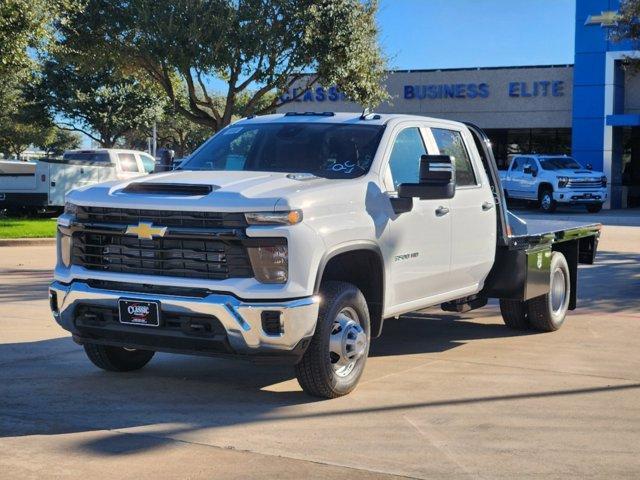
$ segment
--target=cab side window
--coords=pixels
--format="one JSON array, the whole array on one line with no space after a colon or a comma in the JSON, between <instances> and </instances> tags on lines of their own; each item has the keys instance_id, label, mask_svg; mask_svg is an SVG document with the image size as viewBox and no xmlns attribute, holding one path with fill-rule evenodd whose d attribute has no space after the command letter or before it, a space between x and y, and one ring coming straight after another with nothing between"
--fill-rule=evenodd
<instances>
[{"instance_id":1,"label":"cab side window","mask_svg":"<svg viewBox=\"0 0 640 480\"><path fill-rule=\"evenodd\" d=\"M143 164L143 165L145 172L149 173L153 173L155 169L155 159L149 155L144 154L140 154L140 158Z\"/></svg>"},{"instance_id":2,"label":"cab side window","mask_svg":"<svg viewBox=\"0 0 640 480\"><path fill-rule=\"evenodd\" d=\"M472 164L463 140L461 133L457 131L437 128L431 128L432 132L441 155L448 155L454 157L455 170L456 174L456 186L473 186L477 185L476 179Z\"/></svg>"},{"instance_id":3,"label":"cab side window","mask_svg":"<svg viewBox=\"0 0 640 480\"><path fill-rule=\"evenodd\" d=\"M421 156L427 153L419 128L415 127L411 127L403 130L399 133L395 140L391 154L389 164L395 189L402 183L417 183L419 180L419 168Z\"/></svg>"}]
</instances>

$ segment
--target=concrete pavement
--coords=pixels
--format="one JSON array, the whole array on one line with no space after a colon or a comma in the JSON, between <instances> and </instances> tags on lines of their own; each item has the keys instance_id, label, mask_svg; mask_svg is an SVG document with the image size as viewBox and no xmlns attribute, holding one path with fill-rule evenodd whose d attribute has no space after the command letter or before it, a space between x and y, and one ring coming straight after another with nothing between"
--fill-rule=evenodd
<instances>
[{"instance_id":1,"label":"concrete pavement","mask_svg":"<svg viewBox=\"0 0 640 480\"><path fill-rule=\"evenodd\" d=\"M396 476L424 478L637 478L640 474L640 355L638 344L640 296L640 228L607 225L604 230L597 265L580 268L579 306L560 331L550 334L519 334L503 327L496 304L458 317L435 309L388 322L382 338L374 342L363 380L353 395L330 401L319 401L302 394L289 368L261 366L227 360L160 354L143 370L123 375L98 371L49 315L45 293L55 253L52 247L0 247L0 470L2 478L340 478L388 478Z\"/></svg>"}]
</instances>

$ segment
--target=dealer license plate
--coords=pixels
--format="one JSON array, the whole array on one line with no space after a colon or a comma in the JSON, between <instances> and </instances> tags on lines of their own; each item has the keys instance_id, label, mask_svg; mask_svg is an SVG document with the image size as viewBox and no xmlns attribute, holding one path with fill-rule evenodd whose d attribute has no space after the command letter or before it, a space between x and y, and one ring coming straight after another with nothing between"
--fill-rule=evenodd
<instances>
[{"instance_id":1,"label":"dealer license plate","mask_svg":"<svg viewBox=\"0 0 640 480\"><path fill-rule=\"evenodd\" d=\"M158 327L160 324L160 303L155 301L143 301L131 299L119 299L119 315L121 323L126 324Z\"/></svg>"}]
</instances>

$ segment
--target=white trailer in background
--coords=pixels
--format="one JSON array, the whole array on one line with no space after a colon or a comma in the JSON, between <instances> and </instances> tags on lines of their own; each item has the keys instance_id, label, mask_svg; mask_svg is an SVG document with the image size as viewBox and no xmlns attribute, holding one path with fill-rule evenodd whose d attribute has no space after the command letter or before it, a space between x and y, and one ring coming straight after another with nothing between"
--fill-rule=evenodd
<instances>
[{"instance_id":1,"label":"white trailer in background","mask_svg":"<svg viewBox=\"0 0 640 480\"><path fill-rule=\"evenodd\" d=\"M155 160L151 155L139 151L119 149L95 149L93 150L74 150L65 152L62 159L44 159L29 162L11 161L0 161L0 210L6 210L10 213L24 213L35 211L57 211L64 207L66 193L74 189L110 180L124 180L154 172Z\"/></svg>"}]
</instances>

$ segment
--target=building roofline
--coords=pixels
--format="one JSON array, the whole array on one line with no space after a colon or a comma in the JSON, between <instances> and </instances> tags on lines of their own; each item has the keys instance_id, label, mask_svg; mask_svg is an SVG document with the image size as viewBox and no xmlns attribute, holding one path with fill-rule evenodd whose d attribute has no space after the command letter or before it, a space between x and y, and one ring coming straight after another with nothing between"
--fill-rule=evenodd
<instances>
[{"instance_id":1,"label":"building roofline","mask_svg":"<svg viewBox=\"0 0 640 480\"><path fill-rule=\"evenodd\" d=\"M534 65L512 66L482 67L452 68L428 69L395 69L386 71L389 73L409 73L432 72L441 72L464 71L474 71L495 70L518 69L529 69L552 68L573 68L575 64L554 64L550 65Z\"/></svg>"}]
</instances>

